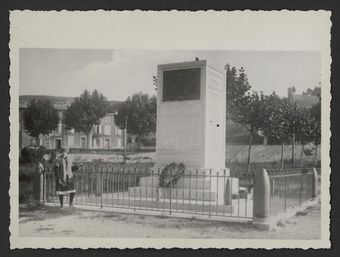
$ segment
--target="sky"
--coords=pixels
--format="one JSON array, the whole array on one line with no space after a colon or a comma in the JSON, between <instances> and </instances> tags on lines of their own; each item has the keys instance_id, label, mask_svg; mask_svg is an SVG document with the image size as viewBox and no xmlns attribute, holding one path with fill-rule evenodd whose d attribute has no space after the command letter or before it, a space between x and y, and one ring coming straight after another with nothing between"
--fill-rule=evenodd
<instances>
[{"instance_id":1,"label":"sky","mask_svg":"<svg viewBox=\"0 0 340 257\"><path fill-rule=\"evenodd\" d=\"M202 60L206 59L222 69L228 63L238 69L243 67L248 77L249 82L253 90L262 91L266 94L270 94L274 91L280 96L287 96L287 87L295 86L297 95L309 88L314 88L320 81L321 59L320 52L260 51L215 51L183 50L148 50L92 49L39 49L21 48L19 54L19 95L45 95L77 97L86 89L91 90L97 89L110 100L124 100L133 93L141 91L150 95L156 93L153 83L153 75L157 75L157 65L175 62L192 61L197 57Z\"/></svg>"}]
</instances>

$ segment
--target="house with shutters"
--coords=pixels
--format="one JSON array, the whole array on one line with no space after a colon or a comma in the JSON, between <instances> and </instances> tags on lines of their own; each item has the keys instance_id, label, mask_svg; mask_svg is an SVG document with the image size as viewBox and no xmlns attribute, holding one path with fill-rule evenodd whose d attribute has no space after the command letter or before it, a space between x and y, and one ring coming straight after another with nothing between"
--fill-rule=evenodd
<instances>
[{"instance_id":1,"label":"house with shutters","mask_svg":"<svg viewBox=\"0 0 340 257\"><path fill-rule=\"evenodd\" d=\"M19 145L20 149L35 144L34 139L27 134L23 125L23 115L28 103L32 99L45 98L49 99L57 110L59 115L59 123L57 129L52 132L48 135L39 137L39 145L44 146L48 149L57 149L65 147L72 148L85 149L88 144L87 140L89 140L86 134L79 132L75 132L74 129L69 130L65 129L63 122L63 115L67 107L73 101L72 97L39 96L24 95L19 97ZM108 113L100 120L100 124L93 126L89 146L90 149L117 149L125 147L126 137L126 132L115 125L115 116L116 112L111 113ZM114 108L119 102L110 101Z\"/></svg>"}]
</instances>

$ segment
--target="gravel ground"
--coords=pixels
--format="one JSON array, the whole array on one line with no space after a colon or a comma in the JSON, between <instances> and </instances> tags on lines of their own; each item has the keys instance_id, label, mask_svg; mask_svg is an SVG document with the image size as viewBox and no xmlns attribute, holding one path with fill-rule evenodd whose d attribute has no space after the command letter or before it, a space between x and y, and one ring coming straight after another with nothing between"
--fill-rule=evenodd
<instances>
[{"instance_id":1,"label":"gravel ground","mask_svg":"<svg viewBox=\"0 0 340 257\"><path fill-rule=\"evenodd\" d=\"M67 237L102 237L147 238L205 238L270 239L320 239L321 228L320 221L320 204L309 207L303 212L299 212L293 217L284 222L280 222L276 228L271 231L260 231L253 228L246 224L243 225L208 221L202 221L195 219L185 219L169 218L158 216L152 216L124 214L95 211L88 211L75 208L64 208L44 206L45 207L21 207L19 214L19 222L20 236Z\"/></svg>"}]
</instances>

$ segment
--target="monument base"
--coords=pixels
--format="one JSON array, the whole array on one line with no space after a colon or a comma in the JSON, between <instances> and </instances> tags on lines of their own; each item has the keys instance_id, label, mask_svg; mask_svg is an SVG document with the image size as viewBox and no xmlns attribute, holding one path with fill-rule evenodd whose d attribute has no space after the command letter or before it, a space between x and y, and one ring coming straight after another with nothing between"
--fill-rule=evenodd
<instances>
[{"instance_id":1,"label":"monument base","mask_svg":"<svg viewBox=\"0 0 340 257\"><path fill-rule=\"evenodd\" d=\"M206 206L213 206L217 210L222 209L231 204L232 195L238 194L239 183L238 178L230 178L230 169L207 169L193 169L187 168L183 176L170 188L159 188L159 176L161 169L154 169L152 172L152 176L141 177L139 181L139 186L131 187L128 188L128 194L130 197L141 198L151 201L156 201L165 202L169 201L180 202L183 206L190 205L194 205L199 209L206 208ZM227 184L230 188L226 188Z\"/></svg>"}]
</instances>

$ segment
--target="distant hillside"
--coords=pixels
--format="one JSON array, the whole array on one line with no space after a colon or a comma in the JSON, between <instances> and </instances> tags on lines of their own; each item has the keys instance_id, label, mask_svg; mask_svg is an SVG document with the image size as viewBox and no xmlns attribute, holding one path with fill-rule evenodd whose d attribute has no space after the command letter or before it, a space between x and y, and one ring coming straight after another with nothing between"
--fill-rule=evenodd
<instances>
[{"instance_id":1,"label":"distant hillside","mask_svg":"<svg viewBox=\"0 0 340 257\"><path fill-rule=\"evenodd\" d=\"M31 99L46 99L52 102L52 103L55 107L56 108L60 110L65 110L73 101L75 97L54 96L53 96L45 95L20 95L19 98L19 104L20 108L25 108ZM121 101L117 101L109 100L110 103L112 107L116 107Z\"/></svg>"}]
</instances>

